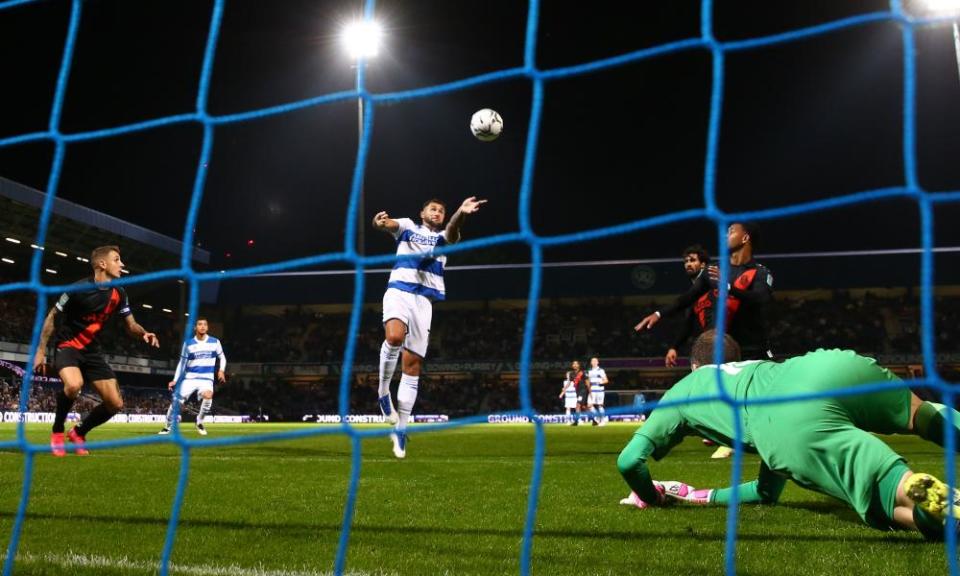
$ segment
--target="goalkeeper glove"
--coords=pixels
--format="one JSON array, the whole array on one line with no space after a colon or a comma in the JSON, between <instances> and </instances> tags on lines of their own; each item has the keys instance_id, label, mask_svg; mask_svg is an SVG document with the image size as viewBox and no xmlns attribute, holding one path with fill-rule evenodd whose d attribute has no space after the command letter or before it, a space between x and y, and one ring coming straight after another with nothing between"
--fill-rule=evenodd
<instances>
[{"instance_id":1,"label":"goalkeeper glove","mask_svg":"<svg viewBox=\"0 0 960 576\"><path fill-rule=\"evenodd\" d=\"M686 484L678 481L664 481L660 483L665 491L666 496L674 499L683 501L697 505L709 505L713 491L712 489L697 489L692 486Z\"/></svg>"},{"instance_id":2,"label":"goalkeeper glove","mask_svg":"<svg viewBox=\"0 0 960 576\"><path fill-rule=\"evenodd\" d=\"M636 493L632 491L629 496L620 500L620 505L625 505L636 506L637 508L644 509L651 506L661 506L669 503L665 496L665 489L662 483L655 480L654 479L653 484L658 494L658 501L654 503L648 503L642 500Z\"/></svg>"}]
</instances>

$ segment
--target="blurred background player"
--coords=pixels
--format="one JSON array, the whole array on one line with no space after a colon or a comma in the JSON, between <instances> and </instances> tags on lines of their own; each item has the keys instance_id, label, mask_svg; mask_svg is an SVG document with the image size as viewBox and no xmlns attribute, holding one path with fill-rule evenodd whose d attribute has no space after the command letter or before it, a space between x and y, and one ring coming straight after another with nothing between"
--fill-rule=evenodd
<instances>
[{"instance_id":1,"label":"blurred background player","mask_svg":"<svg viewBox=\"0 0 960 576\"><path fill-rule=\"evenodd\" d=\"M155 334L147 331L137 323L132 313L125 290L121 287L100 286L102 284L121 277L123 266L118 246L102 246L93 250L90 261L94 273L93 278L80 281L74 286L84 286L81 290L62 294L45 319L34 363L34 371L45 374L45 353L47 344L54 331L57 316L63 315L57 334L55 364L64 389L57 394L55 417L50 442L52 455L60 457L65 455L64 438L65 420L85 382L89 382L99 394L102 400L80 423L72 428L68 435L77 455L89 454L84 445L86 435L94 428L106 422L122 409L123 401L115 374L105 360L101 351L98 334L114 313L124 318L126 331L133 337L157 348L160 344Z\"/></svg>"},{"instance_id":2,"label":"blurred background player","mask_svg":"<svg viewBox=\"0 0 960 576\"><path fill-rule=\"evenodd\" d=\"M196 420L196 428L199 434L207 435L203 421L205 417L210 411L212 405L214 378L215 370L217 379L221 383L226 382L225 375L226 359L220 340L208 334L208 322L206 318L201 317L196 320L194 335L184 343L173 380L169 382L168 387L174 394L166 415L166 424L159 434L164 435L170 433L173 422L174 401L178 401L181 406L196 392L200 407ZM175 390L175 386L182 373L183 380L178 394Z\"/></svg>"},{"instance_id":3,"label":"blurred background player","mask_svg":"<svg viewBox=\"0 0 960 576\"><path fill-rule=\"evenodd\" d=\"M391 219L385 211L377 213L373 220L373 228L389 233L397 242L397 260L391 273L383 299L383 319L385 339L381 347L379 373L379 406L387 420L396 426L392 438L394 455L404 459L406 450L406 427L416 399L422 360L426 355L432 316L432 302L446 299L443 275L446 256L432 257L433 249L460 241L462 227L467 215L477 212L486 201L470 197L465 199L444 228L446 206L441 200L431 199L422 205L420 226L408 218ZM389 386L401 351L403 347L402 374L397 395L397 410L393 407Z\"/></svg>"},{"instance_id":4,"label":"blurred background player","mask_svg":"<svg viewBox=\"0 0 960 576\"><path fill-rule=\"evenodd\" d=\"M590 399L590 381L586 374L582 369L580 362L575 360L571 365L573 372L571 378L574 382L577 392L577 396L578 406L577 411L578 421L582 420L582 414L589 410ZM597 423L595 418L591 415L591 421L595 426Z\"/></svg>"},{"instance_id":5,"label":"blurred background player","mask_svg":"<svg viewBox=\"0 0 960 576\"><path fill-rule=\"evenodd\" d=\"M577 390L570 378L571 372L567 371L561 392L559 397L564 399L565 414L567 418L567 425L576 425L577 421L576 419L579 415L578 411ZM574 415L571 415L571 411L578 412Z\"/></svg>"},{"instance_id":6,"label":"blurred background player","mask_svg":"<svg viewBox=\"0 0 960 576\"><path fill-rule=\"evenodd\" d=\"M605 387L609 382L605 371L600 367L598 357L592 357L590 361L592 366L588 372L588 378L590 385L590 394L588 398L593 424L602 426L606 424L607 420L604 409L605 391Z\"/></svg>"},{"instance_id":7,"label":"blurred background player","mask_svg":"<svg viewBox=\"0 0 960 576\"><path fill-rule=\"evenodd\" d=\"M566 373L565 388L561 394L565 394L570 390L574 391L576 413L573 418L572 425L577 426L580 422L583 411L587 409L588 405L588 397L590 392L589 379L582 369L579 361L575 360L571 364L571 370Z\"/></svg>"},{"instance_id":8,"label":"blurred background player","mask_svg":"<svg viewBox=\"0 0 960 576\"><path fill-rule=\"evenodd\" d=\"M758 479L733 488L701 491L679 481L653 483L645 459L661 459L688 434L703 435L728 446L732 444L736 426L729 405L722 401L684 403L688 400L716 392L718 367L712 363L715 333L708 330L696 341L691 357L693 371L664 394L662 401L677 404L655 409L618 457L618 468L633 492L620 503L642 506L664 504L671 497L702 505L729 503L734 492L742 503L776 504L788 478L800 486L834 497L850 505L867 525L883 530L900 529L918 530L928 539L943 539L946 515L960 502L960 492L950 493L944 483L929 474L912 472L904 459L874 434L914 434L944 447L944 427L951 413L954 432L960 428L960 413L946 406L923 401L904 386L860 394L818 398L797 402L755 403L739 407L744 450L759 455L761 462ZM810 395L840 391L869 384L900 381L898 377L872 359L847 350L819 350L778 363L769 361L730 362L740 357L736 341L724 335L724 364L719 367L722 384L731 397L744 401L775 398L790 394ZM956 518L947 526L956 531Z\"/></svg>"}]
</instances>

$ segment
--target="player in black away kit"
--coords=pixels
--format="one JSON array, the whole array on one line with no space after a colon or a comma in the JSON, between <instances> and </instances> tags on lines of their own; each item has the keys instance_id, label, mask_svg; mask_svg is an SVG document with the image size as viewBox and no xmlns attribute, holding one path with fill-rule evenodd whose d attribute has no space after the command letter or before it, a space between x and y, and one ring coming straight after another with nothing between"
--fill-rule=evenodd
<instances>
[{"instance_id":1,"label":"player in black away kit","mask_svg":"<svg viewBox=\"0 0 960 576\"><path fill-rule=\"evenodd\" d=\"M90 382L103 399L81 422L70 430L68 437L78 455L85 455L89 452L84 447L85 436L90 430L106 422L124 406L115 375L101 353L98 334L108 320L116 313L124 319L127 332L136 339L141 339L150 346L160 347L156 335L145 330L134 318L124 289L120 287L101 286L101 284L120 277L123 266L118 246L104 246L94 249L90 260L94 273L93 278L80 281L84 288L75 292L64 293L46 317L34 363L34 370L43 374L45 367L47 342L54 331L57 315L62 317L56 337L56 367L64 388L57 396L56 414L51 436L51 449L54 456L65 456L64 423L85 382Z\"/></svg>"},{"instance_id":2,"label":"player in black away kit","mask_svg":"<svg viewBox=\"0 0 960 576\"><path fill-rule=\"evenodd\" d=\"M768 335L767 309L773 294L773 276L767 268L753 259L756 230L750 223L732 223L728 229L727 240L730 253L730 281L728 286L727 311L727 325L729 334L740 343L743 359L769 360L773 357ZM702 331L713 327L717 304L719 273L718 266L708 266L707 273L696 277L691 288L670 305L645 317L634 329L638 331L651 328L662 316L671 315L691 307L694 318Z\"/></svg>"}]
</instances>

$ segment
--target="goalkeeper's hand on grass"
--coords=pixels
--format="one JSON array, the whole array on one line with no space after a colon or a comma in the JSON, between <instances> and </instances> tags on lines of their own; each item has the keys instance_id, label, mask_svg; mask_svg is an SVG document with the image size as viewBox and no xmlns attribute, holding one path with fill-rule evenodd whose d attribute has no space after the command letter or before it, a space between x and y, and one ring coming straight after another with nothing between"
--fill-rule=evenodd
<instances>
[{"instance_id":1,"label":"goalkeeper's hand on grass","mask_svg":"<svg viewBox=\"0 0 960 576\"><path fill-rule=\"evenodd\" d=\"M653 506L663 506L672 502L666 498L664 485L654 479L653 484L658 494L658 501L654 503L648 503L641 499L633 490L628 497L621 499L620 504L634 506L638 508L643 509Z\"/></svg>"},{"instance_id":2,"label":"goalkeeper's hand on grass","mask_svg":"<svg viewBox=\"0 0 960 576\"><path fill-rule=\"evenodd\" d=\"M677 481L664 481L660 483L664 490L667 497L697 505L709 505L713 490L711 489L697 489L687 484Z\"/></svg>"}]
</instances>

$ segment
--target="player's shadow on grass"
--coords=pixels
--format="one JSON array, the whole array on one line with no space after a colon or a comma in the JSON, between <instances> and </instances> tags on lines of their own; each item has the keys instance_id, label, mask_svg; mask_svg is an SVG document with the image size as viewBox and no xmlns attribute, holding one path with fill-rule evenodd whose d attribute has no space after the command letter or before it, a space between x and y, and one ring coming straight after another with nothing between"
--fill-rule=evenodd
<instances>
[{"instance_id":1,"label":"player's shadow on grass","mask_svg":"<svg viewBox=\"0 0 960 576\"><path fill-rule=\"evenodd\" d=\"M661 542L664 538L702 542L714 540L720 546L726 539L725 530L704 530L678 526L674 532L665 535L662 529L652 530L597 530L539 529L534 532L534 539L552 538L597 540L608 539ZM523 528L521 524L513 528L472 528L454 529L448 526L424 527L363 524L352 526L352 534L375 534L394 533L398 535L418 535L445 537L488 536L510 538L523 538ZM288 537L304 536L321 532L339 533L342 526L338 523L285 522L281 524L244 521L193 519L186 518L179 521L178 528L211 528L233 530L248 530L252 528L286 533ZM161 517L138 517L82 514L66 515L28 513L26 520L45 520L79 522L101 522L113 524L147 525L166 526L169 520ZM933 544L942 547L942 543L928 543L914 534L882 532L864 527L862 533L856 536L845 535L843 541L864 543L886 541L892 538L903 544ZM737 540L741 541L782 543L784 535L778 532L738 534ZM816 534L790 533L791 541L816 542L836 542L837 538L834 534ZM1 511L0 519L13 520L16 515L13 511ZM813 503L813 509L819 509L819 504ZM791 507L808 509L805 505ZM823 503L823 509L830 504Z\"/></svg>"},{"instance_id":2,"label":"player's shadow on grass","mask_svg":"<svg viewBox=\"0 0 960 576\"><path fill-rule=\"evenodd\" d=\"M841 504L827 501L811 501L807 502L788 502L776 504L778 508L785 508L789 509L804 510L816 514L826 516L830 516L844 523L862 525L862 522L858 515L851 509L846 507Z\"/></svg>"}]
</instances>

